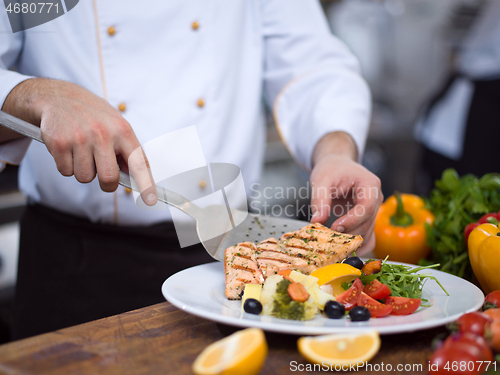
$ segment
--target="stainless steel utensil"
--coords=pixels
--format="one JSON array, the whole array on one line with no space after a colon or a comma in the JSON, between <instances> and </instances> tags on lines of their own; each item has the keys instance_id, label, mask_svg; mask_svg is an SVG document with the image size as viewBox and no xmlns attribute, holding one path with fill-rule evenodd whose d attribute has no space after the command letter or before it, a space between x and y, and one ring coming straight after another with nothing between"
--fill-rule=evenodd
<instances>
[{"instance_id":1,"label":"stainless steel utensil","mask_svg":"<svg viewBox=\"0 0 500 375\"><path fill-rule=\"evenodd\" d=\"M296 220L279 218L262 215L255 215L236 209L230 209L225 205L213 205L203 208L196 205L179 194L163 188L157 185L158 200L181 210L196 220L196 229L201 242L209 254L214 258L220 261L224 261L224 253L225 249L240 242L250 241L257 243L272 236L278 238L287 231L297 230L309 224L308 222ZM12 130L37 141L43 143L40 128L8 114L0 110L0 124ZM131 183L130 177L127 173L120 171L119 184L126 187L137 191ZM233 222L241 222L235 228L226 220L217 220L217 218L227 218L229 213ZM213 233L224 233L214 238Z\"/></svg>"}]
</instances>

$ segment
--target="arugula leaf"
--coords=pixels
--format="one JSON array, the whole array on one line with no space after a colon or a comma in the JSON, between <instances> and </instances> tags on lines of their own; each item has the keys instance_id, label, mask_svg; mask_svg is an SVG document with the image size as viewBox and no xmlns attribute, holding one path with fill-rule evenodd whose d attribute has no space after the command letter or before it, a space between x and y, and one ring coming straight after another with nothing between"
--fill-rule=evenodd
<instances>
[{"instance_id":1,"label":"arugula leaf","mask_svg":"<svg viewBox=\"0 0 500 375\"><path fill-rule=\"evenodd\" d=\"M363 274L359 277L364 286L376 279L382 283L388 286L391 291L391 296L411 298L421 298L423 287L426 281L430 279L436 281L448 296L448 293L435 277L428 273L417 273L423 270L439 267L439 264L435 264L427 266L422 266L413 268L409 266L387 263L388 256L382 261L381 270L377 273L367 276Z\"/></svg>"},{"instance_id":2,"label":"arugula leaf","mask_svg":"<svg viewBox=\"0 0 500 375\"><path fill-rule=\"evenodd\" d=\"M423 198L426 202L426 207L434 213L435 219L433 226L426 226L427 243L432 249L432 261L441 264L440 270L448 272L467 279L473 281L474 277L468 256L467 249L464 239L463 231L466 225L477 221L482 215L491 212L496 212L500 210L500 174L494 173L486 174L479 179L471 174L460 177L454 169L448 169L443 172L441 180L436 181L435 186L428 198ZM420 264L426 264L425 260Z\"/></svg>"}]
</instances>

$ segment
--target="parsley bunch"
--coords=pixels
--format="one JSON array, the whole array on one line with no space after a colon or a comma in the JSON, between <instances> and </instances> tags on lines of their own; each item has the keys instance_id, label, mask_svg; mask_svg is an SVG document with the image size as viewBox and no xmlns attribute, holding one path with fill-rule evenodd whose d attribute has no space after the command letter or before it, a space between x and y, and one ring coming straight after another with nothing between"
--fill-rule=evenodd
<instances>
[{"instance_id":1,"label":"parsley bunch","mask_svg":"<svg viewBox=\"0 0 500 375\"><path fill-rule=\"evenodd\" d=\"M427 244L432 248L432 261L442 264L440 270L471 280L474 278L471 266L468 257L467 247L464 238L464 229L467 224L475 222L484 214L500 210L500 174L493 173L487 174L480 178L470 175L459 177L456 171L451 168L443 172L441 180L436 181L435 186L426 202L426 207L434 213L435 219L433 226L426 225ZM429 262L422 262L423 266Z\"/></svg>"}]
</instances>

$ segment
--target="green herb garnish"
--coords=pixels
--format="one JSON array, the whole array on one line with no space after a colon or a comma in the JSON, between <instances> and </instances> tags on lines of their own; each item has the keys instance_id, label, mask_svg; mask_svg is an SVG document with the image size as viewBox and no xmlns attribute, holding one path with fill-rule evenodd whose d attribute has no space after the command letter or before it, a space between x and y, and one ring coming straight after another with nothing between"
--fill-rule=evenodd
<instances>
[{"instance_id":1,"label":"green herb garnish","mask_svg":"<svg viewBox=\"0 0 500 375\"><path fill-rule=\"evenodd\" d=\"M425 282L430 279L435 281L448 296L449 294L436 278L429 273L417 273L425 269L438 268L440 264L436 264L428 266L413 267L397 264L387 263L387 256L382 262L381 269L379 272L371 275L361 275L360 278L364 286L376 279L382 283L388 286L391 291L391 296L411 298L417 298L421 299L422 291Z\"/></svg>"}]
</instances>

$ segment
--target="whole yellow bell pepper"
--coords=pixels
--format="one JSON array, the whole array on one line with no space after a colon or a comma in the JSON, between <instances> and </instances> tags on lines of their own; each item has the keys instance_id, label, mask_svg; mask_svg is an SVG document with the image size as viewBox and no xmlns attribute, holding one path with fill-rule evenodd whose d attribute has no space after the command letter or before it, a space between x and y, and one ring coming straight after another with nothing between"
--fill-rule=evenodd
<instances>
[{"instance_id":1,"label":"whole yellow bell pepper","mask_svg":"<svg viewBox=\"0 0 500 375\"><path fill-rule=\"evenodd\" d=\"M486 295L494 290L500 289L500 227L490 223L485 223L475 228L471 233L468 240L468 249L470 262L474 273Z\"/></svg>"},{"instance_id":2,"label":"whole yellow bell pepper","mask_svg":"<svg viewBox=\"0 0 500 375\"><path fill-rule=\"evenodd\" d=\"M389 197L380 207L376 218L374 230L376 241L374 252L378 258L384 258L389 254L389 260L415 264L421 259L426 257L429 253L430 249L426 244L426 238L425 223L432 225L434 220L434 216L431 211L427 210L424 202L419 196L410 194L400 194L396 192L393 196Z\"/></svg>"}]
</instances>

